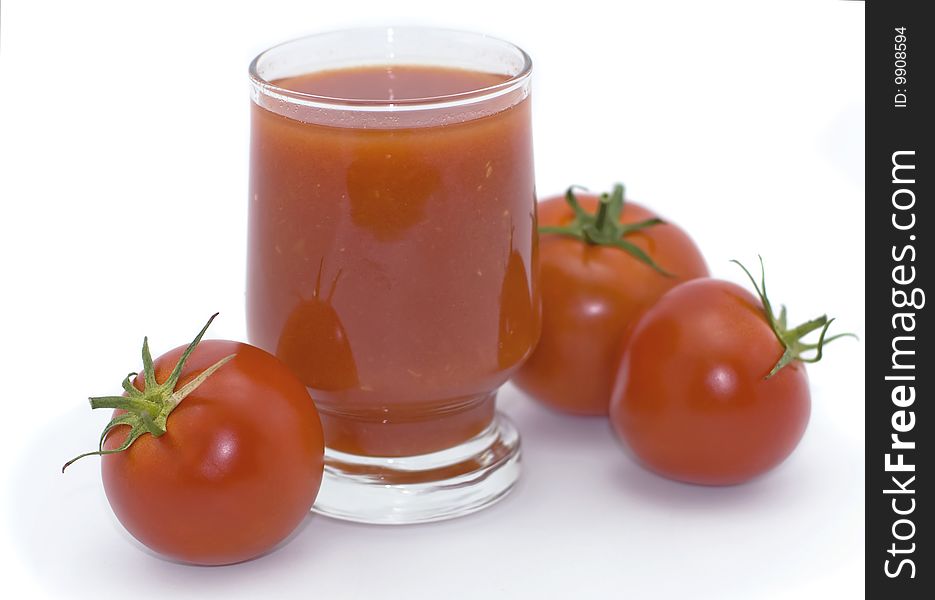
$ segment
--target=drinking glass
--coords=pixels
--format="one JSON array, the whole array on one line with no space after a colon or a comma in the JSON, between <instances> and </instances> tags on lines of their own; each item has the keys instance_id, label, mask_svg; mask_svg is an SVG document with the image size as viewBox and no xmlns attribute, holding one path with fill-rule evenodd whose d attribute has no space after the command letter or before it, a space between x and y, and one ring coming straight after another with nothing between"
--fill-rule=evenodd
<instances>
[{"instance_id":1,"label":"drinking glass","mask_svg":"<svg viewBox=\"0 0 935 600\"><path fill-rule=\"evenodd\" d=\"M279 357L305 382L321 416L326 438L325 475L315 510L334 517L373 523L407 523L439 520L477 511L505 495L519 477L520 441L514 425L494 408L497 390L529 354L540 333L540 304L537 282L537 235L530 110L530 57L516 45L481 34L421 27L383 27L323 33L284 43L261 53L249 66L252 92L247 307L249 341Z\"/></svg>"}]
</instances>

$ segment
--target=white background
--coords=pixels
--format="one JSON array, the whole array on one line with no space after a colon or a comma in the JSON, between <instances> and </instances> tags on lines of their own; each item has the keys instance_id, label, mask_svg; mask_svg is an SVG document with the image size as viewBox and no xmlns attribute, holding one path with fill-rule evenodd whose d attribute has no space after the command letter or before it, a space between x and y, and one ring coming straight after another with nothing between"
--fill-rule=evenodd
<instances>
[{"instance_id":1,"label":"white background","mask_svg":"<svg viewBox=\"0 0 935 600\"><path fill-rule=\"evenodd\" d=\"M244 276L248 125L247 63L266 46L307 33L357 25L433 24L488 32L521 44L533 57L537 186L544 197L575 183L602 190L623 179L630 195L686 228L703 248L714 276L744 282L729 259L765 255L774 301L788 303L794 321L829 311L843 328L863 333L863 3L851 2L558 3L369 1L341 2L56 2L6 0L0 9L0 369L3 410L0 562L8 598L257 598L860 598L863 580L863 342L838 341L811 371L814 415L801 446L782 467L747 485L719 489L679 485L644 472L620 449L605 420L559 417L507 387L500 405L517 421L525 441L525 477L510 498L486 512L451 522L403 528L351 525L313 516L285 547L261 559L234 567L196 568L168 563L141 551L112 518L93 458L59 474L63 460L94 445L107 415L90 412L85 397L119 391L120 377L137 367L140 338L150 334L156 354L188 340L211 312L221 311L211 335L244 340Z\"/></svg>"}]
</instances>

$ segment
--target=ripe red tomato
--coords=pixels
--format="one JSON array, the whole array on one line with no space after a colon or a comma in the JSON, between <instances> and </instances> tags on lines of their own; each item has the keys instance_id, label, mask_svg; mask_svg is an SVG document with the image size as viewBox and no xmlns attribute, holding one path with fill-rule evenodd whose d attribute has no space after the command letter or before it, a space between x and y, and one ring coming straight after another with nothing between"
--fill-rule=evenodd
<instances>
[{"instance_id":1,"label":"ripe red tomato","mask_svg":"<svg viewBox=\"0 0 935 600\"><path fill-rule=\"evenodd\" d=\"M688 235L675 224L661 223L626 233L622 238L644 252L672 276L665 275L621 248L605 243L590 243L572 236L542 233L539 244L540 286L542 297L542 328L540 340L528 360L512 378L519 388L550 407L580 415L606 415L621 350L636 319L665 292L682 281L708 276L708 269L700 252ZM539 225L545 227L566 225L575 219L575 212L564 197L554 197L539 202ZM635 224L656 217L648 208L626 201L619 215L618 223ZM600 203L599 196L580 194L576 197L582 209L593 214Z\"/></svg>"},{"instance_id":2,"label":"ripe red tomato","mask_svg":"<svg viewBox=\"0 0 935 600\"><path fill-rule=\"evenodd\" d=\"M813 362L821 357L821 344L840 336L824 339L829 321L825 316L788 331L785 325L785 308L776 320L765 296L760 300L735 283L704 278L682 284L665 294L637 323L622 358L611 404L611 421L617 433L647 467L667 477L696 484L723 485L742 483L778 465L793 451L804 434L810 413L810 394L804 361ZM798 338L821 328L819 344L806 344ZM803 359L801 351L818 349L817 357Z\"/></svg>"},{"instance_id":3,"label":"ripe red tomato","mask_svg":"<svg viewBox=\"0 0 935 600\"><path fill-rule=\"evenodd\" d=\"M226 356L234 357L207 377L168 414L162 435L141 434L126 450L102 455L102 475L105 493L119 521L136 539L158 553L179 561L205 565L237 563L265 553L285 538L304 520L316 498L323 474L323 434L317 411L304 385L277 358L253 346L230 341L212 340L200 342L185 362L175 389L183 389L187 383ZM179 347L154 360L155 381L165 383L186 347ZM122 445L130 428L119 425L105 434L103 449L111 452ZM141 374L132 382L137 390L144 390L145 376ZM113 417L127 417L127 410L116 410Z\"/></svg>"}]
</instances>

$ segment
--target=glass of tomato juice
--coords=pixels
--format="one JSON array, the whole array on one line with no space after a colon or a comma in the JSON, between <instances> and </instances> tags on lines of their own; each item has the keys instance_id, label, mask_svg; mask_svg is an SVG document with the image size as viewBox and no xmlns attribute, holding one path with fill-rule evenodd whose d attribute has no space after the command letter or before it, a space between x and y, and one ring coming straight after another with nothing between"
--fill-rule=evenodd
<instances>
[{"instance_id":1,"label":"glass of tomato juice","mask_svg":"<svg viewBox=\"0 0 935 600\"><path fill-rule=\"evenodd\" d=\"M281 358L306 383L322 417L326 440L326 475L314 510L330 516L362 522L407 523L446 519L479 510L506 494L519 476L519 435L508 419L494 409L497 390L529 354L540 333L535 199L529 94L531 62L526 52L511 44L482 34L417 27L352 29L315 35L278 45L260 54L250 66L252 93L247 306L249 340Z\"/></svg>"}]
</instances>

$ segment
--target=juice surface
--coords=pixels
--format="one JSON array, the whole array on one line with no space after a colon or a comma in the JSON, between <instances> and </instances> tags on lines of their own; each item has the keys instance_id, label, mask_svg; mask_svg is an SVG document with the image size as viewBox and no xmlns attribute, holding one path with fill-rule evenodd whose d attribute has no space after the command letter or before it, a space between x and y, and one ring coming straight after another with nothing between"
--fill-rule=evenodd
<instances>
[{"instance_id":1,"label":"juice surface","mask_svg":"<svg viewBox=\"0 0 935 600\"><path fill-rule=\"evenodd\" d=\"M493 417L493 395L534 346L539 330L539 303L535 275L535 202L528 98L494 114L459 122L446 117L422 127L385 128L323 125L252 106L251 176L247 308L250 341L278 356L307 384L319 408L329 448L358 454L397 456L430 452L456 445L483 430ZM376 66L313 73L274 82L281 87L322 96L376 100L400 100L455 94L494 85L507 79L502 75L424 66Z\"/></svg>"},{"instance_id":2,"label":"juice surface","mask_svg":"<svg viewBox=\"0 0 935 600\"><path fill-rule=\"evenodd\" d=\"M384 65L371 67L340 69L281 79L274 82L278 87L325 97L364 100L378 100L387 101L431 98L473 91L503 83L510 78L504 75L467 70L413 65Z\"/></svg>"}]
</instances>

